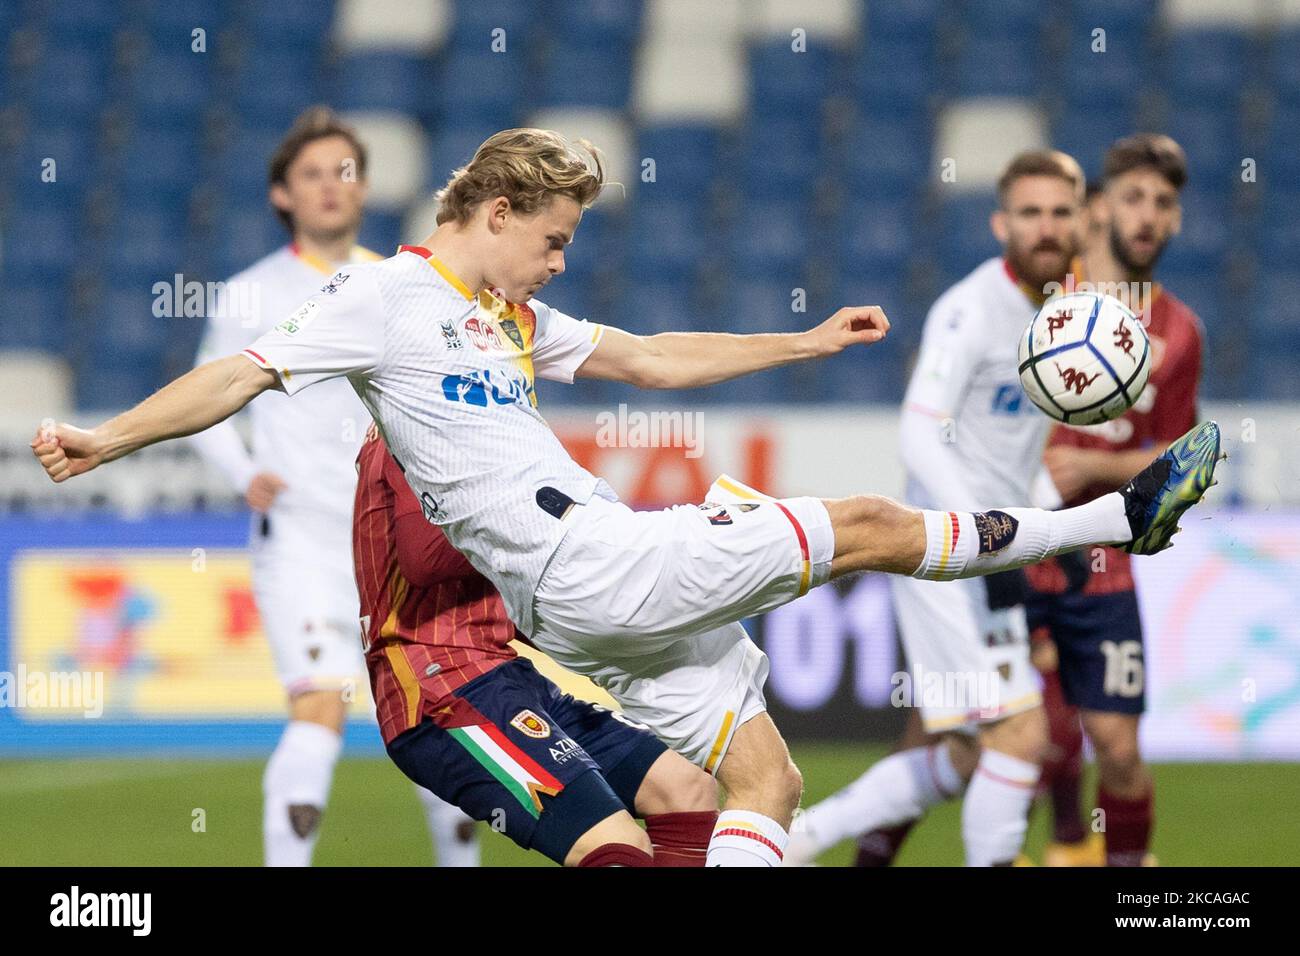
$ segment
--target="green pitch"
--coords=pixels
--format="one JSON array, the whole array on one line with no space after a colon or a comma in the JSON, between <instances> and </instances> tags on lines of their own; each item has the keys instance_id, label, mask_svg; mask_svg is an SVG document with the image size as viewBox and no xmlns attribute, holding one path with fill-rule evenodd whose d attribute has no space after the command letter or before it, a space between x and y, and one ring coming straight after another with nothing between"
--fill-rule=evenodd
<instances>
[{"instance_id":1,"label":"green pitch","mask_svg":"<svg viewBox=\"0 0 1300 956\"><path fill-rule=\"evenodd\" d=\"M0 865L256 865L260 863L260 760L45 759L0 761ZM1294 864L1294 848L1285 836L1293 832L1295 764L1171 764L1154 767L1157 784L1157 825L1154 850L1163 866L1284 865ZM340 763L316 858L323 865L429 865L433 854L417 798L406 780L384 757L343 759ZM835 745L795 747L795 759L805 774L807 806L856 777L883 749ZM961 859L959 806L942 806L914 831L899 861L906 865L958 865ZM490 865L551 865L482 826L484 863ZM1039 857L1048 832L1044 813L1036 811L1028 843L1030 856ZM824 854L823 865L850 864L854 848L847 842Z\"/></svg>"}]
</instances>

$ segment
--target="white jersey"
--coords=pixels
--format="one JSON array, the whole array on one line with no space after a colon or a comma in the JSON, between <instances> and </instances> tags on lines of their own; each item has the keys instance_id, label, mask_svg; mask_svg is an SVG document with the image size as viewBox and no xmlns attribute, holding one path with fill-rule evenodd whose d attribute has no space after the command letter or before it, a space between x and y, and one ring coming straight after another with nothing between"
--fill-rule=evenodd
<instances>
[{"instance_id":1,"label":"white jersey","mask_svg":"<svg viewBox=\"0 0 1300 956\"><path fill-rule=\"evenodd\" d=\"M309 511L317 521L323 512L350 522L356 483L355 459L370 423L370 415L346 381L323 384L310 402L292 402L287 395L275 392L262 395L247 407L251 428L251 452L246 448L232 422L226 421L191 438L203 458L220 469L238 490L244 491L255 474L272 471L284 480L287 487L276 497L273 513ZM324 261L286 245L231 278L222 287L199 350L197 365L236 353L271 329L329 281L333 271ZM376 261L381 257L358 246L353 252L353 261Z\"/></svg>"},{"instance_id":2,"label":"white jersey","mask_svg":"<svg viewBox=\"0 0 1300 956\"><path fill-rule=\"evenodd\" d=\"M908 474L906 500L915 506L971 511L1030 503L1032 485L1039 476L1050 421L1024 394L1018 376L1018 342L1037 309L1000 257L988 260L941 295L928 313L916 367L905 395L900 432L903 461Z\"/></svg>"},{"instance_id":3,"label":"white jersey","mask_svg":"<svg viewBox=\"0 0 1300 956\"><path fill-rule=\"evenodd\" d=\"M604 327L572 318L532 299L525 305L507 303L488 293L475 294L424 249L405 247L396 256L376 263L345 267L323 289L243 352L260 366L277 371L287 394L346 375L377 423L429 519L443 528L452 544L498 587L514 622L527 634L533 632L533 598L541 572L568 527L556 516L566 498L585 504L599 489L602 497L614 498L609 488L573 461L535 407L534 375L566 383L596 347ZM313 407L311 397L298 402Z\"/></svg>"}]
</instances>

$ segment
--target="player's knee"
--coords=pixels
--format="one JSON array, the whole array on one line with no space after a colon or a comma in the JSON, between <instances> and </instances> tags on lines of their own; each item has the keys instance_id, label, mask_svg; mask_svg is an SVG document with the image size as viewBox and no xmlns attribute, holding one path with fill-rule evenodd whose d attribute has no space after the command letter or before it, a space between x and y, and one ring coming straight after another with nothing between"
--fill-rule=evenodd
<instances>
[{"instance_id":1,"label":"player's knee","mask_svg":"<svg viewBox=\"0 0 1300 956\"><path fill-rule=\"evenodd\" d=\"M977 740L967 734L950 734L940 746L947 746L949 759L953 767L963 780L969 781L975 770L979 760L981 749Z\"/></svg>"},{"instance_id":2,"label":"player's knee","mask_svg":"<svg viewBox=\"0 0 1300 956\"><path fill-rule=\"evenodd\" d=\"M1111 734L1092 741L1099 764L1118 773L1125 774L1136 772L1141 762L1140 753L1137 741L1122 734Z\"/></svg>"}]
</instances>

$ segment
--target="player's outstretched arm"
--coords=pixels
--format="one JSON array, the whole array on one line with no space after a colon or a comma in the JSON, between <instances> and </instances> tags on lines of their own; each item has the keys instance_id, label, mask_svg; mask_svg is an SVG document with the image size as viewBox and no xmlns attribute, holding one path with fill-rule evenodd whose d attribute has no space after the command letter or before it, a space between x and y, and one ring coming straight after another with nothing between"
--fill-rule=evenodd
<instances>
[{"instance_id":1,"label":"player's outstretched arm","mask_svg":"<svg viewBox=\"0 0 1300 956\"><path fill-rule=\"evenodd\" d=\"M703 333L666 333L641 337L609 327L597 346L575 374L579 377L621 381L643 388L671 389L707 386L761 370L837 354L850 346L873 344L883 339L891 326L882 309L876 306L842 308L814 329L799 333L755 334Z\"/></svg>"},{"instance_id":2,"label":"player's outstretched arm","mask_svg":"<svg viewBox=\"0 0 1300 956\"><path fill-rule=\"evenodd\" d=\"M260 393L279 386L277 373L261 368L242 355L234 355L202 365L167 385L135 407L93 429L81 429L65 423L41 425L30 446L52 480L58 483L128 454L150 444L199 432L235 413Z\"/></svg>"}]
</instances>

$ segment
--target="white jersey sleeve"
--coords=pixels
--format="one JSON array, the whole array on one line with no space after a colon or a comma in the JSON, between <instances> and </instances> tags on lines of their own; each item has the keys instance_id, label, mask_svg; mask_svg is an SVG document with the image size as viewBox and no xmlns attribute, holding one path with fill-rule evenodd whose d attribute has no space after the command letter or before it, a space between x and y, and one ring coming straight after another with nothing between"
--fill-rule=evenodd
<instances>
[{"instance_id":1,"label":"white jersey sleeve","mask_svg":"<svg viewBox=\"0 0 1300 956\"><path fill-rule=\"evenodd\" d=\"M900 426L901 456L911 478L922 486L932 506L948 509L977 510L979 505L963 476L964 470L954 455L954 444L962 439L960 413L974 370L983 357L987 336L979 313L962 308L961 296L942 296L927 316L916 366L905 395Z\"/></svg>"},{"instance_id":2,"label":"white jersey sleeve","mask_svg":"<svg viewBox=\"0 0 1300 956\"><path fill-rule=\"evenodd\" d=\"M203 459L223 473L232 486L242 493L246 491L257 471L256 465L232 419L226 419L210 428L190 437L190 442ZM195 361L196 366L237 353L255 337L256 323L245 316L228 313L224 291L219 291L215 309L208 319Z\"/></svg>"},{"instance_id":3,"label":"white jersey sleeve","mask_svg":"<svg viewBox=\"0 0 1300 956\"><path fill-rule=\"evenodd\" d=\"M365 266L341 272L325 287L272 329L242 351L259 366L277 371L285 391L291 395L313 384L333 378L372 371L381 364L384 352L385 322L381 293L375 280Z\"/></svg>"},{"instance_id":4,"label":"white jersey sleeve","mask_svg":"<svg viewBox=\"0 0 1300 956\"><path fill-rule=\"evenodd\" d=\"M604 331L604 325L576 319L534 299L526 303L536 316L532 358L534 374L545 379L567 383L573 383L575 373L595 349Z\"/></svg>"}]
</instances>

